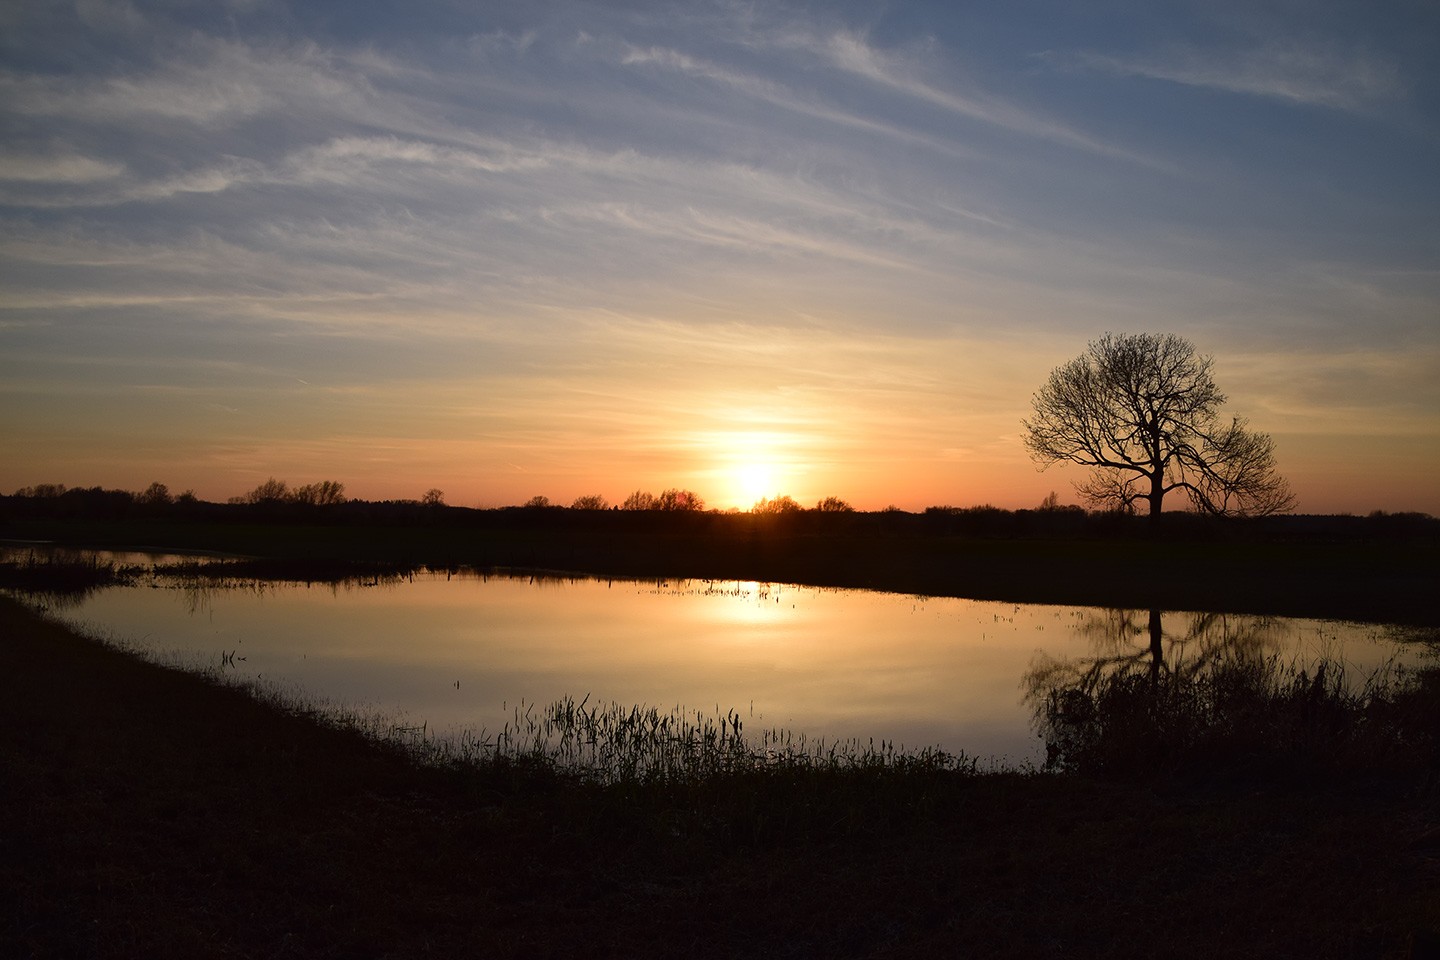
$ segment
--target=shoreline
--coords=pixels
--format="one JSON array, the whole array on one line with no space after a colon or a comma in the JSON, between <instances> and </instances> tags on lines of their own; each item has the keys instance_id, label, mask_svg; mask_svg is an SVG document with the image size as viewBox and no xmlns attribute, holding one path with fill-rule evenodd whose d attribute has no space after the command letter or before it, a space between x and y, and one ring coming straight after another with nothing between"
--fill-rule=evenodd
<instances>
[{"instance_id":1,"label":"shoreline","mask_svg":"<svg viewBox=\"0 0 1440 960\"><path fill-rule=\"evenodd\" d=\"M874 533L867 524L888 519L863 516L854 528L789 528L748 517L702 516L675 518L602 514L598 516L485 517L486 526L334 524L13 521L0 527L6 537L46 538L57 546L119 549L139 543L168 543L176 550L250 558L257 564L384 564L564 571L601 577L755 581L1012 602L1257 614L1440 627L1440 605L1434 601L1434 584L1440 581L1440 543L1432 539L1190 539L1186 540L982 538L944 534Z\"/></svg>"}]
</instances>

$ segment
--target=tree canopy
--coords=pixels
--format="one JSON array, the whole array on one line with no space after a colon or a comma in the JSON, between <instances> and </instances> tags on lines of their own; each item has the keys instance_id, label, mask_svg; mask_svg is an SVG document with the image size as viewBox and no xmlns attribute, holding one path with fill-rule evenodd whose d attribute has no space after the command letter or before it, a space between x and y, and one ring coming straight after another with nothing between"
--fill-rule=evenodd
<instances>
[{"instance_id":1,"label":"tree canopy","mask_svg":"<svg viewBox=\"0 0 1440 960\"><path fill-rule=\"evenodd\" d=\"M1197 511L1223 515L1261 515L1288 510L1294 502L1287 482L1276 472L1272 438L1251 430L1242 418L1223 419L1219 410L1226 400L1211 376L1212 357L1197 354L1191 342L1171 334L1108 334L1090 343L1084 354L1055 369L1033 399L1034 417L1023 421L1026 446L1041 469L1062 461L1093 467L1089 480L1075 488L1091 505L1132 511L1137 501L1146 500L1151 517L1158 519L1166 494L1182 490Z\"/></svg>"}]
</instances>

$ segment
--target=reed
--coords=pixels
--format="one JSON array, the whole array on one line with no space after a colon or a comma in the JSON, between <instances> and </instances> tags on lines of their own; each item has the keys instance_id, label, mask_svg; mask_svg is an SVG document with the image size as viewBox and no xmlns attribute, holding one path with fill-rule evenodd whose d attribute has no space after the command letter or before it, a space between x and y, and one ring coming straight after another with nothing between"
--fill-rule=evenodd
<instances>
[{"instance_id":1,"label":"reed","mask_svg":"<svg viewBox=\"0 0 1440 960\"><path fill-rule=\"evenodd\" d=\"M433 761L474 766L515 764L544 767L568 777L604 785L685 785L774 773L948 771L975 772L977 762L964 754L954 754L932 747L911 750L887 740L826 740L770 726L747 735L745 718L735 709L710 713L676 707L668 711L647 705L591 704L588 696L580 700L568 696L543 707L525 701L515 706L510 720L494 735L484 732L426 742L425 750Z\"/></svg>"},{"instance_id":2,"label":"reed","mask_svg":"<svg viewBox=\"0 0 1440 960\"><path fill-rule=\"evenodd\" d=\"M1050 689L1038 706L1037 721L1049 751L1049 769L1101 775L1146 775L1165 771L1266 777L1309 777L1389 770L1410 772L1440 769L1440 669L1390 664L1358 678L1339 658L1304 664L1278 657L1226 656L1197 670L1174 669L1087 675L1086 683Z\"/></svg>"},{"instance_id":3,"label":"reed","mask_svg":"<svg viewBox=\"0 0 1440 960\"><path fill-rule=\"evenodd\" d=\"M0 588L38 599L48 600L50 605L72 603L103 587L134 583L143 572L142 568L118 564L112 560L101 560L95 554L74 556L43 554L27 551L22 557L13 552L10 559L0 560Z\"/></svg>"}]
</instances>

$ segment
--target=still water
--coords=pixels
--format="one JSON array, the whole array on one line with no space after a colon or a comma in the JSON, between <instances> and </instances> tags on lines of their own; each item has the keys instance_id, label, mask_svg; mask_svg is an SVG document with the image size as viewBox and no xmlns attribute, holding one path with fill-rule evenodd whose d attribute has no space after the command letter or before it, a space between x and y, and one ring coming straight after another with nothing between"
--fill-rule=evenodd
<instances>
[{"instance_id":1,"label":"still water","mask_svg":"<svg viewBox=\"0 0 1440 960\"><path fill-rule=\"evenodd\" d=\"M151 577L138 586L106 588L52 611L64 621L133 646L162 661L215 671L313 702L384 716L439 736L498 731L521 702L543 706L562 697L704 712L738 710L749 729L777 727L825 740L887 740L910 747L935 746L987 760L1029 763L1045 756L1034 726L1035 678L1096 663L1138 662L1153 652L1149 612L1005 603L731 581L635 581L438 572L387 582L311 585L265 582L203 588L168 577ZM1321 656L1343 659L1357 678L1388 662L1415 661L1421 654L1385 627L1313 620L1165 612L1162 626L1165 657L1176 664L1227 651L1305 661ZM101 555L127 563L173 558Z\"/></svg>"}]
</instances>

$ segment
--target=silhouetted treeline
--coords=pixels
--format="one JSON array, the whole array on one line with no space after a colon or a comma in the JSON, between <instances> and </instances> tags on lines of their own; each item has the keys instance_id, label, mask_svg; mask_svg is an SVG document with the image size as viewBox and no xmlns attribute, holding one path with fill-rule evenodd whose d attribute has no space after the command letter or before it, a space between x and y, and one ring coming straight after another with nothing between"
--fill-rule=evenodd
<instances>
[{"instance_id":1,"label":"silhouetted treeline","mask_svg":"<svg viewBox=\"0 0 1440 960\"><path fill-rule=\"evenodd\" d=\"M1009 510L987 505L970 507L934 506L917 513L890 508L874 512L804 507L785 497L782 509L730 512L689 509L612 509L529 504L522 506L481 509L445 505L437 490L420 500L365 501L344 498L342 485L331 481L294 488L270 480L249 494L221 503L201 501L188 491L172 497L161 483L139 492L40 484L0 498L0 521L46 520L107 521L142 519L248 524L427 526L485 529L525 529L560 534L567 530L802 537L935 537L997 539L1153 539L1155 532L1147 518L1071 507ZM1176 512L1162 517L1166 539L1193 541L1262 540L1285 541L1440 540L1440 519L1421 513L1376 513L1368 515L1279 515L1260 518L1222 518Z\"/></svg>"},{"instance_id":2,"label":"silhouetted treeline","mask_svg":"<svg viewBox=\"0 0 1440 960\"><path fill-rule=\"evenodd\" d=\"M853 512L789 508L771 513L649 509L578 509L541 505L487 509L446 506L440 496L411 501L315 503L288 497L222 504L94 489L0 496L0 538L97 547L211 551L272 559L573 571L604 576L755 580L1012 601L1176 610L1206 610L1440 625L1432 594L1440 573L1440 520L1419 514L1229 518L1166 513L1157 526L1147 518L1060 508L1009 511L989 506Z\"/></svg>"}]
</instances>

